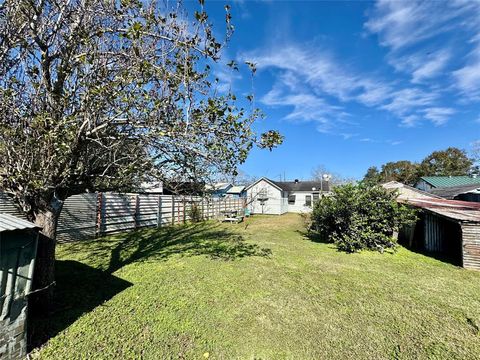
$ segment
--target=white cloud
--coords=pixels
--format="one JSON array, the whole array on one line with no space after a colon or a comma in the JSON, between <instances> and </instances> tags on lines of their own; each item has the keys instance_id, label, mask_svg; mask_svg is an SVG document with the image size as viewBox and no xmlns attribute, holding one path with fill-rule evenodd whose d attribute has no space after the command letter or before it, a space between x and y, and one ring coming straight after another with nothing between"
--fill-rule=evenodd
<instances>
[{"instance_id":1,"label":"white cloud","mask_svg":"<svg viewBox=\"0 0 480 360\"><path fill-rule=\"evenodd\" d=\"M352 138L358 136L358 134L350 133L341 133L340 135L342 136L344 140L347 140Z\"/></svg>"},{"instance_id":2,"label":"white cloud","mask_svg":"<svg viewBox=\"0 0 480 360\"><path fill-rule=\"evenodd\" d=\"M432 78L440 74L447 64L451 56L450 50L444 49L437 52L430 56L426 62L418 64L412 74L412 82L416 83L420 83L424 81Z\"/></svg>"},{"instance_id":3,"label":"white cloud","mask_svg":"<svg viewBox=\"0 0 480 360\"><path fill-rule=\"evenodd\" d=\"M342 66L339 61L323 49L311 50L307 46L303 47L292 45L280 46L276 48L261 52L247 54L242 57L248 59L257 63L258 69L274 68L287 71L289 75L309 86L313 91L330 95L335 97L342 101L356 100L367 105L377 104L384 101L390 90L388 86L380 81L366 76L358 75Z\"/></svg>"},{"instance_id":4,"label":"white cloud","mask_svg":"<svg viewBox=\"0 0 480 360\"><path fill-rule=\"evenodd\" d=\"M402 117L401 125L405 127L415 127L421 120L421 119L418 115L414 114L410 114L412 115L409 115Z\"/></svg>"},{"instance_id":5,"label":"white cloud","mask_svg":"<svg viewBox=\"0 0 480 360\"><path fill-rule=\"evenodd\" d=\"M285 106L294 108L286 115L285 119L293 121L312 121L318 123L317 130L321 132L328 132L345 118L348 114L344 111L342 107L330 105L322 98L312 93L307 93L299 91L292 94L284 83L279 82L266 94L260 100L263 104L274 107ZM289 76L283 79L291 79Z\"/></svg>"},{"instance_id":6,"label":"white cloud","mask_svg":"<svg viewBox=\"0 0 480 360\"><path fill-rule=\"evenodd\" d=\"M365 23L365 27L369 32L378 34L381 44L396 51L422 41L429 39L458 25L454 20L458 19L462 15L468 14L471 9L470 4L466 1L417 1L379 0L376 4L374 9L370 15L369 20Z\"/></svg>"},{"instance_id":7,"label":"white cloud","mask_svg":"<svg viewBox=\"0 0 480 360\"><path fill-rule=\"evenodd\" d=\"M436 125L442 125L446 123L450 117L452 115L456 112L455 110L451 108L439 107L434 107L430 108L427 108L423 110L424 114L425 114L425 118L431 121Z\"/></svg>"},{"instance_id":8,"label":"white cloud","mask_svg":"<svg viewBox=\"0 0 480 360\"><path fill-rule=\"evenodd\" d=\"M358 72L345 65L329 52L295 44L288 44L283 46L262 50L243 55L241 59L248 59L255 62L259 70L274 70L271 74L276 79L273 87L260 99L263 104L276 107L287 106L293 109L284 117L289 120L318 122L318 130L324 132L351 133L345 131L352 116L343 109L350 103L357 103L372 108L388 111L400 119L403 127L414 127L426 119L436 125L444 124L453 113L451 108L438 106L443 89L426 89L420 84L403 86L397 82L389 82L369 74ZM414 58L408 66L416 66L413 77L416 82L439 73L450 57L450 52L440 51L433 54L428 62L417 66Z\"/></svg>"},{"instance_id":9,"label":"white cloud","mask_svg":"<svg viewBox=\"0 0 480 360\"><path fill-rule=\"evenodd\" d=\"M369 18L365 24L367 31L378 36L380 44L390 49L388 61L396 70L410 74L412 83L428 83L430 79L435 79L435 83L430 83L431 86L438 86L439 81L446 83L445 87L452 85L461 92L463 97L476 101L480 96L480 1L466 1L462 0L442 1L416 1L378 0L370 14ZM472 46L470 53L456 53L453 58L451 48L452 44ZM453 59L456 63L456 69L445 69ZM437 79L443 76L442 80Z\"/></svg>"},{"instance_id":10,"label":"white cloud","mask_svg":"<svg viewBox=\"0 0 480 360\"><path fill-rule=\"evenodd\" d=\"M427 106L432 105L439 96L438 93L432 92L426 92L418 88L407 88L396 91L392 95L392 101L386 105L383 106L383 108L399 116L405 116L413 110Z\"/></svg>"},{"instance_id":11,"label":"white cloud","mask_svg":"<svg viewBox=\"0 0 480 360\"><path fill-rule=\"evenodd\" d=\"M456 80L457 87L463 91L465 95L474 98L478 97L480 94L480 59L471 64L467 65L460 69L453 72L453 74Z\"/></svg>"}]
</instances>

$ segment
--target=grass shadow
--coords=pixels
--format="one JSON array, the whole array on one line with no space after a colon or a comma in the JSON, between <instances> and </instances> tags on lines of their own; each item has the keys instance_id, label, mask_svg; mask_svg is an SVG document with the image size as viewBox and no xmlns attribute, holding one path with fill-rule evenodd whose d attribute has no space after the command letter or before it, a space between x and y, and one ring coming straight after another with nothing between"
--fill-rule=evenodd
<instances>
[{"instance_id":1,"label":"grass shadow","mask_svg":"<svg viewBox=\"0 0 480 360\"><path fill-rule=\"evenodd\" d=\"M252 243L247 243L243 237L233 230L214 222L199 223L140 230L70 244L63 254L67 256L80 254L85 255L85 262L93 266L90 266L78 261L56 260L56 279L54 313L47 315L32 314L29 325L29 345L31 349L41 346L50 338L56 335L78 319L79 317L95 308L133 284L112 275L115 271L133 262L162 261L172 256L207 256L213 260L232 261L251 256L271 257L271 250Z\"/></svg>"},{"instance_id":2,"label":"grass shadow","mask_svg":"<svg viewBox=\"0 0 480 360\"><path fill-rule=\"evenodd\" d=\"M316 232L308 230L296 230L297 233L303 237L303 238L313 242L320 243L328 244L332 245L332 244L327 238Z\"/></svg>"},{"instance_id":3,"label":"grass shadow","mask_svg":"<svg viewBox=\"0 0 480 360\"><path fill-rule=\"evenodd\" d=\"M247 243L241 235L222 226L211 222L206 222L177 226L172 226L123 234L116 245L111 250L108 268L108 272L113 272L133 262L166 259L173 255L182 256L192 256L205 255L216 260L232 261L250 256L270 257L271 253L270 249L260 247L256 244Z\"/></svg>"},{"instance_id":4,"label":"grass shadow","mask_svg":"<svg viewBox=\"0 0 480 360\"><path fill-rule=\"evenodd\" d=\"M415 253L428 257L432 258L436 260L456 266L461 267L462 265L461 261L461 257L459 256L452 255L444 252L434 252L428 251L424 249L415 247L409 247L405 245L403 245L405 248Z\"/></svg>"},{"instance_id":5,"label":"grass shadow","mask_svg":"<svg viewBox=\"0 0 480 360\"><path fill-rule=\"evenodd\" d=\"M28 342L31 349L42 345L50 338L56 335L78 319L83 314L89 312L95 308L132 285L131 283L105 272L76 261L66 260L67 261L56 260L56 279L54 311L50 314L36 314L32 313L29 320Z\"/></svg>"}]
</instances>

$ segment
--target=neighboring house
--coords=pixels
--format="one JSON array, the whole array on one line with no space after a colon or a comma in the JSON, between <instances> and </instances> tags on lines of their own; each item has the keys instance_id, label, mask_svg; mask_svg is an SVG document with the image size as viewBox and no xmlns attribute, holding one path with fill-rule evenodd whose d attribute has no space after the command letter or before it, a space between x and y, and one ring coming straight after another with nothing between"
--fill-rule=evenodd
<instances>
[{"instance_id":1,"label":"neighboring house","mask_svg":"<svg viewBox=\"0 0 480 360\"><path fill-rule=\"evenodd\" d=\"M205 186L206 192L215 198L221 198L226 196L228 190L232 188L233 186L232 184L228 183L216 183L212 185L207 185Z\"/></svg>"},{"instance_id":2,"label":"neighboring house","mask_svg":"<svg viewBox=\"0 0 480 360\"><path fill-rule=\"evenodd\" d=\"M480 184L476 184L472 185L456 186L452 187L431 189L430 192L433 194L449 200L458 200L474 202L480 202Z\"/></svg>"},{"instance_id":3,"label":"neighboring house","mask_svg":"<svg viewBox=\"0 0 480 360\"><path fill-rule=\"evenodd\" d=\"M205 192L205 187L204 183L188 182L170 182L163 185L163 195L175 195L196 196L202 196Z\"/></svg>"},{"instance_id":4,"label":"neighboring house","mask_svg":"<svg viewBox=\"0 0 480 360\"><path fill-rule=\"evenodd\" d=\"M480 187L480 178L475 175L470 176L429 176L421 177L419 181L415 185L416 188L425 191L430 191L431 189L438 188L454 187L459 186L474 185L478 184Z\"/></svg>"},{"instance_id":5,"label":"neighboring house","mask_svg":"<svg viewBox=\"0 0 480 360\"><path fill-rule=\"evenodd\" d=\"M252 184L246 187L247 199L247 204L252 214L282 214L288 212L294 212L298 213L311 211L313 203L318 200L321 196L330 191L330 186L328 182L306 181L279 182L263 177Z\"/></svg>"},{"instance_id":6,"label":"neighboring house","mask_svg":"<svg viewBox=\"0 0 480 360\"><path fill-rule=\"evenodd\" d=\"M237 198L245 198L246 196L245 186L232 186L226 193L227 198L228 197Z\"/></svg>"},{"instance_id":7,"label":"neighboring house","mask_svg":"<svg viewBox=\"0 0 480 360\"><path fill-rule=\"evenodd\" d=\"M395 181L390 181L381 185L386 189L394 190L398 191L398 199L401 200L418 199L422 199L441 198L441 197L431 193L423 191L405 184Z\"/></svg>"},{"instance_id":8,"label":"neighboring house","mask_svg":"<svg viewBox=\"0 0 480 360\"><path fill-rule=\"evenodd\" d=\"M161 182L143 182L145 183L141 183L140 187L137 192L141 193L158 194L163 194L163 183Z\"/></svg>"}]
</instances>

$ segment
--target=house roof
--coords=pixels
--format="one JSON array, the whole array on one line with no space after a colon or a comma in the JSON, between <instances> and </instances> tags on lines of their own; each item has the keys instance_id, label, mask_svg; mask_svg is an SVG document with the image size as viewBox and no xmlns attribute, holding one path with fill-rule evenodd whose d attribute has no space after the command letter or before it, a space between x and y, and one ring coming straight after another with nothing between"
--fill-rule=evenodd
<instances>
[{"instance_id":1,"label":"house roof","mask_svg":"<svg viewBox=\"0 0 480 360\"><path fill-rule=\"evenodd\" d=\"M437 188L430 190L431 193L446 199L452 199L456 197L458 195L470 192L475 192L480 191L480 184L475 184L473 185L469 185L457 186L442 188Z\"/></svg>"},{"instance_id":2,"label":"house roof","mask_svg":"<svg viewBox=\"0 0 480 360\"><path fill-rule=\"evenodd\" d=\"M243 191L245 190L245 186L232 186L227 192L227 194L239 194Z\"/></svg>"},{"instance_id":3,"label":"house roof","mask_svg":"<svg viewBox=\"0 0 480 360\"><path fill-rule=\"evenodd\" d=\"M283 182L271 181L274 183L284 191L309 191L307 192L316 191L329 191L330 187L329 182L325 181L321 182L315 181L297 181Z\"/></svg>"},{"instance_id":4,"label":"house roof","mask_svg":"<svg viewBox=\"0 0 480 360\"><path fill-rule=\"evenodd\" d=\"M258 183L262 181L265 181L269 183L273 186L279 190L282 190L278 185L271 180L265 177L264 177L257 179L257 180L250 184L245 187L245 190L247 190L252 187Z\"/></svg>"},{"instance_id":5,"label":"house roof","mask_svg":"<svg viewBox=\"0 0 480 360\"><path fill-rule=\"evenodd\" d=\"M392 189L398 191L398 199L408 200L409 199L434 198L441 198L441 197L431 193L423 191L400 182L394 181L390 181L381 185L386 189Z\"/></svg>"},{"instance_id":6,"label":"house roof","mask_svg":"<svg viewBox=\"0 0 480 360\"><path fill-rule=\"evenodd\" d=\"M480 186L480 177L464 176L426 176L420 178L432 186L436 188L440 188L458 186L470 185L479 184Z\"/></svg>"},{"instance_id":7,"label":"house roof","mask_svg":"<svg viewBox=\"0 0 480 360\"><path fill-rule=\"evenodd\" d=\"M439 199L432 198L430 199L413 199L403 200L399 199L400 202L406 203L453 220L463 222L476 222L480 223L480 203L453 200Z\"/></svg>"},{"instance_id":8,"label":"house roof","mask_svg":"<svg viewBox=\"0 0 480 360\"><path fill-rule=\"evenodd\" d=\"M214 184L209 184L205 186L206 190L211 191L225 190L233 186L229 183L216 183Z\"/></svg>"},{"instance_id":9,"label":"house roof","mask_svg":"<svg viewBox=\"0 0 480 360\"><path fill-rule=\"evenodd\" d=\"M273 186L280 190L287 191L306 191L310 192L315 191L320 191L321 188L324 191L330 191L330 186L329 182L325 181L321 182L313 181L296 181L286 182L274 181L269 179L264 176L248 186L244 189L247 190L258 183L263 180L269 183Z\"/></svg>"},{"instance_id":10,"label":"house roof","mask_svg":"<svg viewBox=\"0 0 480 360\"><path fill-rule=\"evenodd\" d=\"M0 232L17 230L32 229L40 229L40 227L32 223L14 216L9 214L1 213L0 214Z\"/></svg>"}]
</instances>

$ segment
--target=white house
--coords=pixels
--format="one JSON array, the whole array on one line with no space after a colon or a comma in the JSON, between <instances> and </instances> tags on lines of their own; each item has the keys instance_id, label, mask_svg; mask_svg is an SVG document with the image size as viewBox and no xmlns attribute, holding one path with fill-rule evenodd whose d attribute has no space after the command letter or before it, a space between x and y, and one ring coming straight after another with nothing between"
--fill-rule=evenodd
<instances>
[{"instance_id":1,"label":"white house","mask_svg":"<svg viewBox=\"0 0 480 360\"><path fill-rule=\"evenodd\" d=\"M290 182L277 182L264 177L246 187L247 197L247 206L253 214L282 214L288 212L294 212L298 213L311 211L313 203L330 190L329 182L325 181L301 181L297 180Z\"/></svg>"}]
</instances>

